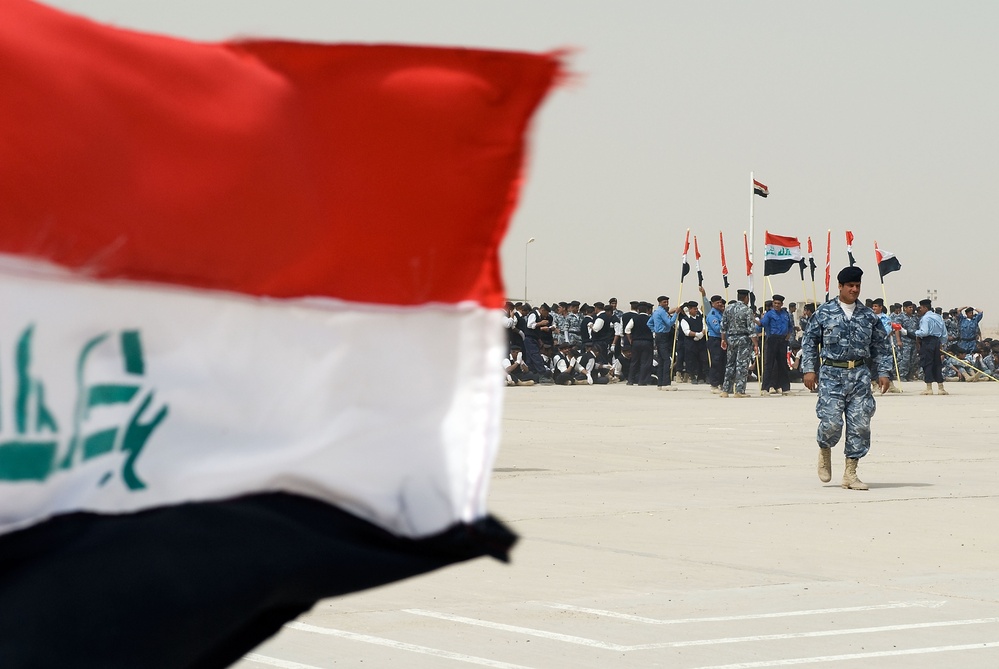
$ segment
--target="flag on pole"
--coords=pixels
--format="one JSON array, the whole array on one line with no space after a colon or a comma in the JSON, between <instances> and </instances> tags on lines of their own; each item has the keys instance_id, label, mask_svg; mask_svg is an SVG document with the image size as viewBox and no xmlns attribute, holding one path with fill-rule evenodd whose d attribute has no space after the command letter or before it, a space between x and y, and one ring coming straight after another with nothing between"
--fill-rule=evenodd
<instances>
[{"instance_id":1,"label":"flag on pole","mask_svg":"<svg viewBox=\"0 0 999 669\"><path fill-rule=\"evenodd\" d=\"M852 244L854 239L854 235L851 231L847 230L845 234L846 234L846 242L849 264L851 267L855 265L855 259L852 252Z\"/></svg>"},{"instance_id":2,"label":"flag on pole","mask_svg":"<svg viewBox=\"0 0 999 669\"><path fill-rule=\"evenodd\" d=\"M769 194L769 190L767 186L757 180L753 179L754 194L766 198Z\"/></svg>"},{"instance_id":3,"label":"flag on pole","mask_svg":"<svg viewBox=\"0 0 999 669\"><path fill-rule=\"evenodd\" d=\"M825 301L829 301L831 273L831 230L827 230L827 250L825 262L825 275L824 279L825 287Z\"/></svg>"},{"instance_id":4,"label":"flag on pole","mask_svg":"<svg viewBox=\"0 0 999 669\"><path fill-rule=\"evenodd\" d=\"M787 272L793 265L802 261L800 243L798 238L775 235L765 232L765 260L764 275L768 276Z\"/></svg>"},{"instance_id":5,"label":"flag on pole","mask_svg":"<svg viewBox=\"0 0 999 669\"><path fill-rule=\"evenodd\" d=\"M878 248L877 242L875 241L876 258L880 276L883 282L884 276L890 273L901 269L900 263L894 254L888 251Z\"/></svg>"},{"instance_id":6,"label":"flag on pole","mask_svg":"<svg viewBox=\"0 0 999 669\"><path fill-rule=\"evenodd\" d=\"M750 301L751 305L755 310L755 299L753 275L753 263L750 257L747 232L744 232L744 246L746 266L746 271L748 286L747 286L750 291Z\"/></svg>"},{"instance_id":7,"label":"flag on pole","mask_svg":"<svg viewBox=\"0 0 999 669\"><path fill-rule=\"evenodd\" d=\"M698 286L703 286L703 274L700 267L699 261L701 256L700 257L696 234L694 237L695 261L695 265L698 282Z\"/></svg>"},{"instance_id":8,"label":"flag on pole","mask_svg":"<svg viewBox=\"0 0 999 669\"><path fill-rule=\"evenodd\" d=\"M688 274L690 270L690 266L687 260L687 256L689 248L690 231L688 227L686 233L682 257L681 283Z\"/></svg>"},{"instance_id":9,"label":"flag on pole","mask_svg":"<svg viewBox=\"0 0 999 669\"><path fill-rule=\"evenodd\" d=\"M811 280L814 284L815 279L815 275L817 267L813 255L813 247L810 235L807 239L807 256L810 272Z\"/></svg>"},{"instance_id":10,"label":"flag on pole","mask_svg":"<svg viewBox=\"0 0 999 669\"><path fill-rule=\"evenodd\" d=\"M526 126L561 70L555 56L462 49L250 41L205 45L109 28L24 0L0 3L0 240L0 382L0 603L0 657L4 666L62 666L207 667L227 667L319 599L390 582L483 554L505 558L515 537L488 514L485 497L498 442L503 380L494 363L504 349L494 310L503 300L498 248L513 209L524 164ZM401 332L411 352L410 382L397 385L398 364L384 353L397 345Z\"/></svg>"},{"instance_id":11,"label":"flag on pole","mask_svg":"<svg viewBox=\"0 0 999 669\"><path fill-rule=\"evenodd\" d=\"M723 283L725 289L729 288L728 269L725 255L725 251L723 238L723 234L720 232L719 236L720 240L720 249Z\"/></svg>"}]
</instances>

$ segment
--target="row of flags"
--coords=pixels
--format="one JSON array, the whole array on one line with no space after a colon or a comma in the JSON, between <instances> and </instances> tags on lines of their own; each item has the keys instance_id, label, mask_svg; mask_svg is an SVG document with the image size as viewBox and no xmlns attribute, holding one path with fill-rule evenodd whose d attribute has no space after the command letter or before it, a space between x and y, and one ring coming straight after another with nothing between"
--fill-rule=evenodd
<instances>
[{"instance_id":1,"label":"row of flags","mask_svg":"<svg viewBox=\"0 0 999 669\"><path fill-rule=\"evenodd\" d=\"M811 237L807 237L807 255L803 255L800 240L796 237L773 234L765 231L764 276L769 276L785 273L793 267L798 265L803 282L806 268L810 271L811 279L814 283L817 266L813 253L813 245ZM888 274L902 269L900 262L894 253L880 248L875 240L874 246L879 273L882 280ZM724 288L729 288L729 271L726 259L723 233L719 232L721 266ZM687 258L690 246L690 229L686 233L682 258L681 282L690 273L690 267ZM700 266L700 255L696 234L693 238L695 258L695 267L699 286L703 284L703 273ZM828 293L831 273L830 267L831 231L827 235L827 250L825 268L825 285ZM746 276L753 276L753 265L749 251L748 238L744 233L744 240L746 267ZM850 231L846 231L848 255L851 267L856 264L852 249L854 234Z\"/></svg>"}]
</instances>

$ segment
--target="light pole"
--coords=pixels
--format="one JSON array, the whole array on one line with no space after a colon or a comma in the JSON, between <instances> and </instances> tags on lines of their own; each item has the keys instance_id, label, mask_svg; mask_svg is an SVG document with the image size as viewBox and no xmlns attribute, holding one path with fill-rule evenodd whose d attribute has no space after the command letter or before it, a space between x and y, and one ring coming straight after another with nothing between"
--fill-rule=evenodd
<instances>
[{"instance_id":1,"label":"light pole","mask_svg":"<svg viewBox=\"0 0 999 669\"><path fill-rule=\"evenodd\" d=\"M525 244L525 255L524 253L525 260L524 299L525 302L528 302L528 246L535 241L535 237L530 237Z\"/></svg>"}]
</instances>

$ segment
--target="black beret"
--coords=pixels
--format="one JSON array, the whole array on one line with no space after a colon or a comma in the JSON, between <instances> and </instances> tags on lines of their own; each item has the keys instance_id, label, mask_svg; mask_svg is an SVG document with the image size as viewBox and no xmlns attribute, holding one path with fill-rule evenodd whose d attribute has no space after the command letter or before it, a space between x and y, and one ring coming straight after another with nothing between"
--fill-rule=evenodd
<instances>
[{"instance_id":1,"label":"black beret","mask_svg":"<svg viewBox=\"0 0 999 669\"><path fill-rule=\"evenodd\" d=\"M884 302L883 298L877 298L873 300L873 304L876 304L882 307L884 307Z\"/></svg>"},{"instance_id":2,"label":"black beret","mask_svg":"<svg viewBox=\"0 0 999 669\"><path fill-rule=\"evenodd\" d=\"M915 305L912 301L908 300L907 300L901 305L904 307L914 307Z\"/></svg>"},{"instance_id":3,"label":"black beret","mask_svg":"<svg viewBox=\"0 0 999 669\"><path fill-rule=\"evenodd\" d=\"M860 267L854 266L844 268L838 273L837 278L838 283L843 284L855 282L860 282L862 279L863 271Z\"/></svg>"},{"instance_id":4,"label":"black beret","mask_svg":"<svg viewBox=\"0 0 999 669\"><path fill-rule=\"evenodd\" d=\"M747 289L738 289L736 294L740 297L749 296L751 292Z\"/></svg>"},{"instance_id":5,"label":"black beret","mask_svg":"<svg viewBox=\"0 0 999 669\"><path fill-rule=\"evenodd\" d=\"M710 298L710 302L722 301L723 300L722 296L718 295L714 295Z\"/></svg>"},{"instance_id":6,"label":"black beret","mask_svg":"<svg viewBox=\"0 0 999 669\"><path fill-rule=\"evenodd\" d=\"M928 309L932 308L932 304L931 300L927 298L927 299L920 300L919 304L922 306L926 307Z\"/></svg>"},{"instance_id":7,"label":"black beret","mask_svg":"<svg viewBox=\"0 0 999 669\"><path fill-rule=\"evenodd\" d=\"M662 295L658 297L657 298L657 302L661 302L665 300L668 301L669 299L669 297Z\"/></svg>"},{"instance_id":8,"label":"black beret","mask_svg":"<svg viewBox=\"0 0 999 669\"><path fill-rule=\"evenodd\" d=\"M774 301L779 301L784 302L785 298L783 295L778 294L774 294L772 297L773 302Z\"/></svg>"}]
</instances>

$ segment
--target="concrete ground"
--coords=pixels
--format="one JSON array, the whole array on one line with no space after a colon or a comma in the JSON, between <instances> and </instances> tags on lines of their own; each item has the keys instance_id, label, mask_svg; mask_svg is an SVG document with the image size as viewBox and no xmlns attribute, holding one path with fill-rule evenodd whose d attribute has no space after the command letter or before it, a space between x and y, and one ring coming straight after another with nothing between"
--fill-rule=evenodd
<instances>
[{"instance_id":1,"label":"concrete ground","mask_svg":"<svg viewBox=\"0 0 999 669\"><path fill-rule=\"evenodd\" d=\"M999 450L999 383L948 384L951 396L919 396L924 384L907 383L902 394L879 397L873 447L858 473L872 488L865 492L840 489L842 449L834 457L834 481L824 485L816 478L815 399L798 385L791 397L717 398L704 386L681 385L676 393L628 386L512 388L507 394L503 444L493 480L490 509L522 535L511 566L483 559L391 586L321 603L237 665L240 669L358 667L662 667L688 669L810 666L863 668L999 668Z\"/></svg>"}]
</instances>

